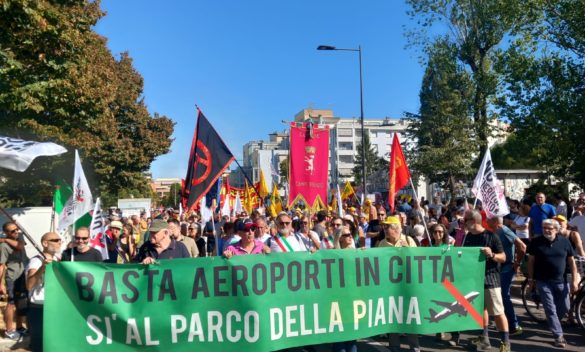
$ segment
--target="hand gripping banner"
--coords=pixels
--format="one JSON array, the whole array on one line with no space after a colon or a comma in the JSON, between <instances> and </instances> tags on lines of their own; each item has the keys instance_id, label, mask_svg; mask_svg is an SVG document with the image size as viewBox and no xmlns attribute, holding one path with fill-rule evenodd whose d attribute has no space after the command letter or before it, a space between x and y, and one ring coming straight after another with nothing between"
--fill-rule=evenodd
<instances>
[{"instance_id":1,"label":"hand gripping banner","mask_svg":"<svg viewBox=\"0 0 585 352\"><path fill-rule=\"evenodd\" d=\"M310 123L303 123L300 127L295 123L291 124L290 138L289 175L290 185L289 206L300 200L304 201L308 207L314 210L318 208L325 208L327 201L329 153L329 126L319 127L317 124Z\"/></svg>"},{"instance_id":2,"label":"hand gripping banner","mask_svg":"<svg viewBox=\"0 0 585 352\"><path fill-rule=\"evenodd\" d=\"M163 260L154 265L77 262L53 262L46 269L44 316L44 345L46 351L68 350L73 351L270 351L300 346L351 340L392 332L424 334L480 329L482 323L485 259L478 248L435 247L431 248L387 248L362 250L329 250L312 253L280 253L239 256L228 259L217 257Z\"/></svg>"}]
</instances>

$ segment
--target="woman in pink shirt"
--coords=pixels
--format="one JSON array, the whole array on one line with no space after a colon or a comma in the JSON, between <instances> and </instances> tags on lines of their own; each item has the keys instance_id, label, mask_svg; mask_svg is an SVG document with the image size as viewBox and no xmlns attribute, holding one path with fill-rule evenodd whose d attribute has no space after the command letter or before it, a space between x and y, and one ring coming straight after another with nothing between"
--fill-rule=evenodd
<instances>
[{"instance_id":1,"label":"woman in pink shirt","mask_svg":"<svg viewBox=\"0 0 585 352\"><path fill-rule=\"evenodd\" d=\"M227 247L223 254L228 259L234 256L238 255L255 254L270 253L270 248L265 245L262 241L255 239L255 235L256 225L253 223L245 223L244 226L244 230L238 232L245 232L245 234L241 235L241 240Z\"/></svg>"}]
</instances>

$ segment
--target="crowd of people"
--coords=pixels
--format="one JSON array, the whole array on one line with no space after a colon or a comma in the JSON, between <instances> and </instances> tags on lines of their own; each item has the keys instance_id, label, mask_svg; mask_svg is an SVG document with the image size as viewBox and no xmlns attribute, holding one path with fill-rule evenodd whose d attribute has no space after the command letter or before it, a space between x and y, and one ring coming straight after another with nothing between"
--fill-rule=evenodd
<instances>
[{"instance_id":1,"label":"crowd of people","mask_svg":"<svg viewBox=\"0 0 585 352\"><path fill-rule=\"evenodd\" d=\"M491 348L488 332L489 316L494 319L501 340L500 351L511 351L510 337L522 335L523 330L515 314L510 294L511 285L517 274L527 275L532 287L538 291L545 310L554 346L561 348L566 346L560 321L567 312L571 295L577 288L580 276L575 257L585 257L583 242L585 238L585 193L572 203L563 202L547 203L544 193L538 193L534 200L507 200L511 212L504 217L488 217L480 204L471 208L463 198L445 205L438 196L431 203L403 197L398 200L391 215L387 206L366 200L362 207L346 206L342 213L322 210L313 214L299 209L282 212L273 218L258 210L233 216L215 214L213 219L202 224L198 212L183 214L171 209L163 212L153 212L152 217L134 215L128 218L117 212L110 214L106 233L108 257L105 261L111 263L137 263L150 264L163 260L221 255L227 258L243 255L358 248L452 246L479 247L486 259L483 318L485 327L478 337L470 341L481 352ZM44 270L51 261L77 261L100 262L104 260L101 253L90 245L90 230L85 227L76 228L72 242L65 244L59 233L49 232L41 237L42 253L29 259L24 252L25 240L16 223L7 221L2 227L5 237L0 238L0 293L9 295L4 314L6 326L5 338L18 339L24 334L30 334L32 351L41 351L44 295ZM333 351L357 351L356 340L332 344ZM445 341L445 335L437 333L437 343L461 345L459 332L451 332L451 340ZM390 351L399 351L401 334L388 334ZM407 334L406 338L411 351L418 351L420 347L417 334ZM527 263L525 272L521 272L523 263Z\"/></svg>"}]
</instances>

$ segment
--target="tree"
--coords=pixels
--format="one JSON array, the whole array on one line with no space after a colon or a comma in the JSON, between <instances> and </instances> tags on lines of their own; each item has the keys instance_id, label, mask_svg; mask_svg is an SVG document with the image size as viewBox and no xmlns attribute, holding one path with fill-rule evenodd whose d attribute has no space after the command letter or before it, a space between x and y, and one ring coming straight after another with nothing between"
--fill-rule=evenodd
<instances>
[{"instance_id":1,"label":"tree","mask_svg":"<svg viewBox=\"0 0 585 352\"><path fill-rule=\"evenodd\" d=\"M181 200L181 184L179 183L175 183L170 186L170 192L162 198L160 202L163 206L168 207L178 208L178 205Z\"/></svg>"},{"instance_id":2,"label":"tree","mask_svg":"<svg viewBox=\"0 0 585 352\"><path fill-rule=\"evenodd\" d=\"M406 0L411 7L410 16L422 25L409 33L409 40L411 45L421 45L425 54L438 42L447 42L455 51L455 58L469 73L472 85L473 95L471 101L471 108L474 133L476 137L475 143L480 148L475 151L482 155L487 147L489 137L491 133L489 122L491 118L497 118L495 111L489 111L490 106L494 99L497 91L499 75L494 69L494 63L501 52L500 46L505 38L513 36L527 25L536 16L531 6L533 1L517 0L495 1L471 0ZM440 30L437 25L447 25L448 32L429 38L429 33L432 29L434 34Z\"/></svg>"},{"instance_id":3,"label":"tree","mask_svg":"<svg viewBox=\"0 0 585 352\"><path fill-rule=\"evenodd\" d=\"M465 178L472 173L470 166L474 151L472 147L474 140L473 128L469 117L472 112L474 93L472 79L456 59L457 52L455 46L446 40L436 41L433 47L427 49L429 55L420 93L420 102L421 106L418 114L408 114L410 123L406 133L416 142L416 146L410 148L408 155L410 159L410 164L414 172L424 175L430 182L438 182L441 186L449 188L452 194L455 190L457 179Z\"/></svg>"},{"instance_id":4,"label":"tree","mask_svg":"<svg viewBox=\"0 0 585 352\"><path fill-rule=\"evenodd\" d=\"M585 8L581 0L568 0L564 1L541 1L536 9L542 13L543 21L535 22L530 31L533 40L524 42L507 51L501 61L500 68L503 73L503 83L506 94L502 95L498 103L503 115L509 118L512 126L519 140L528 141L539 167L565 180L574 182L585 188L585 131L583 122L585 117L585 32L583 25L585 21Z\"/></svg>"},{"instance_id":5,"label":"tree","mask_svg":"<svg viewBox=\"0 0 585 352\"><path fill-rule=\"evenodd\" d=\"M285 159L282 160L279 164L279 174L281 182L280 183L281 186L287 183L289 178L289 156L287 155Z\"/></svg>"},{"instance_id":6,"label":"tree","mask_svg":"<svg viewBox=\"0 0 585 352\"><path fill-rule=\"evenodd\" d=\"M14 0L3 5L0 9L0 123L3 127L3 132L10 136L36 140L51 140L64 145L70 150L79 149L90 186L101 195L106 206L112 204L119 195L140 193L136 196L149 196L151 192L144 174L156 156L166 153L170 147L173 124L167 117L151 116L146 109L142 96L143 86L142 77L134 70L130 57L124 53L117 61L106 46L106 40L93 31L92 27L103 15L97 1L77 0L65 2L45 0L37 1ZM0 185L1 203L12 206L33 205L45 205L50 202L53 184L59 179L70 179L73 172L73 152L63 156L36 161L26 173L5 173L5 182Z\"/></svg>"},{"instance_id":7,"label":"tree","mask_svg":"<svg viewBox=\"0 0 585 352\"><path fill-rule=\"evenodd\" d=\"M365 153L366 177L374 173L382 168L388 170L388 162L384 158L378 157L375 149L371 144L370 140L369 133L364 133L363 143L365 143ZM354 166L352 170L353 175L355 184L359 186L363 184L362 180L363 180L362 176L363 156L362 141L357 145L356 150L357 152L355 156Z\"/></svg>"}]
</instances>

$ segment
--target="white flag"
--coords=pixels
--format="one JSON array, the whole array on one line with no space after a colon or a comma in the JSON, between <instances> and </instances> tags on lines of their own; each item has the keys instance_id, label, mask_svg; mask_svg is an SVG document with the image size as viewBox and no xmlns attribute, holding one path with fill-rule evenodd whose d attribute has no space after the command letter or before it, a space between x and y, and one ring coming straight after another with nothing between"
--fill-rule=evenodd
<instances>
[{"instance_id":1,"label":"white flag","mask_svg":"<svg viewBox=\"0 0 585 352\"><path fill-rule=\"evenodd\" d=\"M29 141L8 137L0 136L0 167L22 172L26 170L35 158L39 156L52 156L61 154L67 152L66 148L51 142L41 142Z\"/></svg>"},{"instance_id":2,"label":"white flag","mask_svg":"<svg viewBox=\"0 0 585 352\"><path fill-rule=\"evenodd\" d=\"M226 194L224 201L223 207L222 207L220 212L222 216L230 216L231 211L229 203L230 203L230 195L228 194Z\"/></svg>"},{"instance_id":3,"label":"white flag","mask_svg":"<svg viewBox=\"0 0 585 352\"><path fill-rule=\"evenodd\" d=\"M105 218L101 210L100 198L98 197L95 204L94 210L92 215L92 219L90 227L90 238L89 245L97 250L101 253L103 260L109 259L107 244Z\"/></svg>"},{"instance_id":4,"label":"white flag","mask_svg":"<svg viewBox=\"0 0 585 352\"><path fill-rule=\"evenodd\" d=\"M85 176L83 171L78 153L76 149L75 156L75 164L73 186L73 212L74 222L81 217L87 213L92 210L93 201L91 193Z\"/></svg>"},{"instance_id":5,"label":"white flag","mask_svg":"<svg viewBox=\"0 0 585 352\"><path fill-rule=\"evenodd\" d=\"M204 230L207 222L211 221L213 216L213 211L212 213L211 209L206 206L206 197L202 197L200 201L201 226L203 232Z\"/></svg>"},{"instance_id":6,"label":"white flag","mask_svg":"<svg viewBox=\"0 0 585 352\"><path fill-rule=\"evenodd\" d=\"M473 184L472 191L478 200L482 201L482 206L489 218L497 216L504 216L508 214L509 210L501 184L497 178L495 170L492 163L490 150L487 149L476 177Z\"/></svg>"},{"instance_id":7,"label":"white flag","mask_svg":"<svg viewBox=\"0 0 585 352\"><path fill-rule=\"evenodd\" d=\"M243 212L244 211L239 192L236 192L236 197L234 203L233 211L234 211L236 215Z\"/></svg>"},{"instance_id":8,"label":"white flag","mask_svg":"<svg viewBox=\"0 0 585 352\"><path fill-rule=\"evenodd\" d=\"M72 225L77 220L73 218L73 196L67 200L67 201L64 206L62 211L59 215L58 225L57 230L59 233L63 232L66 228Z\"/></svg>"},{"instance_id":9,"label":"white flag","mask_svg":"<svg viewBox=\"0 0 585 352\"><path fill-rule=\"evenodd\" d=\"M337 184L337 191L336 196L338 212L338 215L340 218L343 217L343 206L339 184Z\"/></svg>"}]
</instances>

